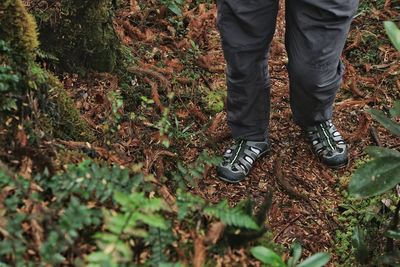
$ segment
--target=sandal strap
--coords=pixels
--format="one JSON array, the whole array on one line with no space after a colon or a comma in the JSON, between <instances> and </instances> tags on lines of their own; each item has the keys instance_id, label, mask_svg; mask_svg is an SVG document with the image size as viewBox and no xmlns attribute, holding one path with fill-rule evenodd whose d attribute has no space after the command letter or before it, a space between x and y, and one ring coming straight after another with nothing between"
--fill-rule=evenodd
<instances>
[{"instance_id":1,"label":"sandal strap","mask_svg":"<svg viewBox=\"0 0 400 267\"><path fill-rule=\"evenodd\" d=\"M248 174L254 165L257 159L264 154L269 150L269 142L260 142L240 140L236 142L236 144L225 151L224 157L224 161L218 166L217 171L219 177L223 180L231 182L238 182L245 178Z\"/></svg>"},{"instance_id":2,"label":"sandal strap","mask_svg":"<svg viewBox=\"0 0 400 267\"><path fill-rule=\"evenodd\" d=\"M233 169L242 170L246 175L250 170L256 161L267 149L268 151L269 146L268 142L264 142L248 141L241 140L233 146L226 150L224 156L225 164L229 164Z\"/></svg>"}]
</instances>

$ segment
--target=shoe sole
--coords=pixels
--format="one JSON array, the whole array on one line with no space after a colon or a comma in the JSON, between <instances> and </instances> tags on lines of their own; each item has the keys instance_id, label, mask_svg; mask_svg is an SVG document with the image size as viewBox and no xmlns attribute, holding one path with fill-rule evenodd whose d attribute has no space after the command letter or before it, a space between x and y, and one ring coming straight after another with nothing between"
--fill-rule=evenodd
<instances>
[{"instance_id":1,"label":"shoe sole","mask_svg":"<svg viewBox=\"0 0 400 267\"><path fill-rule=\"evenodd\" d=\"M231 183L233 184L237 184L244 180L250 172L249 170L249 173L242 179L237 181L233 181L226 178L218 175L217 177L221 180L225 182ZM270 149L267 150L263 152L257 157L256 161L257 161L266 155L270 152ZM255 162L254 163L255 165Z\"/></svg>"},{"instance_id":2,"label":"shoe sole","mask_svg":"<svg viewBox=\"0 0 400 267\"><path fill-rule=\"evenodd\" d=\"M329 168L336 170L338 170L343 169L347 167L349 163L349 161L348 161L344 163L339 165L328 165L324 163L321 164L323 164Z\"/></svg>"}]
</instances>

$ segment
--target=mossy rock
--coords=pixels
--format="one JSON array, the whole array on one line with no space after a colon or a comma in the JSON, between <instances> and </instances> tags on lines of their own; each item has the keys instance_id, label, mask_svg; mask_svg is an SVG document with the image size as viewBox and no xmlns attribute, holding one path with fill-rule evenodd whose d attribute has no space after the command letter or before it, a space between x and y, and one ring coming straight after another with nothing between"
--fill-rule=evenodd
<instances>
[{"instance_id":1,"label":"mossy rock","mask_svg":"<svg viewBox=\"0 0 400 267\"><path fill-rule=\"evenodd\" d=\"M7 122L9 117L14 121L6 126L11 136L14 136L12 132L25 120L33 120L36 129L42 129L48 134L54 135L61 138L88 141L94 140L93 134L90 128L84 120L80 117L80 113L75 107L73 102L59 81L55 76L43 69L35 62L36 50L39 44L37 37L36 24L33 18L27 11L22 0L5 0L0 3L0 41L3 41L2 49L4 50L0 58L0 63L10 69L7 77L12 74L19 78L17 82L14 78L15 84L6 88L5 97L16 103L16 110L12 112L1 112L0 117L2 119L1 123ZM39 99L39 113L32 105L32 99ZM54 108L49 110L49 106Z\"/></svg>"},{"instance_id":2,"label":"mossy rock","mask_svg":"<svg viewBox=\"0 0 400 267\"><path fill-rule=\"evenodd\" d=\"M95 139L92 131L86 122L82 119L80 114L74 105L74 103L63 86L55 76L50 73L47 73L47 78L46 82L50 88L49 93L49 98L46 100L53 103L56 109L56 112L52 114L47 114L51 119L52 128L54 129L53 136L63 139L69 140L94 141Z\"/></svg>"},{"instance_id":3,"label":"mossy rock","mask_svg":"<svg viewBox=\"0 0 400 267\"><path fill-rule=\"evenodd\" d=\"M87 68L102 72L112 72L117 64L117 59L119 54L120 42L116 34L113 24L113 0L61 0L59 5L51 5L51 0L33 0L31 5L33 12L40 23L40 40L42 44L41 48L47 53L53 54L59 59L57 65L61 70L81 74L86 74ZM44 11L40 8L34 8L37 4L46 2L50 8Z\"/></svg>"},{"instance_id":4,"label":"mossy rock","mask_svg":"<svg viewBox=\"0 0 400 267\"><path fill-rule=\"evenodd\" d=\"M20 0L2 0L0 3L0 26L0 39L9 41L9 45L19 54L14 56L14 60L16 60L18 64L22 64L30 60L33 60L35 56L35 51L39 45L38 39L37 28L34 18L28 13L22 1Z\"/></svg>"}]
</instances>

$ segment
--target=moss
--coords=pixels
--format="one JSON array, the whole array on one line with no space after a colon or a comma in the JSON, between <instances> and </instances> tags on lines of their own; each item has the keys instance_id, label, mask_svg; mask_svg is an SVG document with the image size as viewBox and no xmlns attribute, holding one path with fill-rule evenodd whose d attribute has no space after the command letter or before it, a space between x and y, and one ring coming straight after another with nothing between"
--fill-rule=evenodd
<instances>
[{"instance_id":1,"label":"moss","mask_svg":"<svg viewBox=\"0 0 400 267\"><path fill-rule=\"evenodd\" d=\"M87 124L81 117L79 111L76 109L72 100L60 82L52 74L48 73L47 83L50 87L50 96L49 100L55 104L56 112L57 113L49 114L52 120L52 125L54 129L54 133L55 137L57 137L68 140L76 140L93 141L95 138L92 131Z\"/></svg>"},{"instance_id":2,"label":"moss","mask_svg":"<svg viewBox=\"0 0 400 267\"><path fill-rule=\"evenodd\" d=\"M224 101L226 94L226 92L221 90L219 91L213 91L207 90L204 92L203 99L206 104L207 104L207 108L214 113L217 113L223 110L224 106Z\"/></svg>"},{"instance_id":3,"label":"moss","mask_svg":"<svg viewBox=\"0 0 400 267\"><path fill-rule=\"evenodd\" d=\"M74 104L58 79L51 74L42 69L35 61L35 54L39 44L36 24L34 19L27 11L22 0L6 0L0 2L0 23L2 26L0 29L0 39L9 45L2 48L8 50L0 59L2 63L7 63L15 74L19 77L19 81L12 93L12 97L19 101L17 104L18 108L15 112L19 116L10 116L24 120L27 114L33 114L26 95L30 90L41 103L41 108L46 112L39 112L35 117L35 129L43 129L46 133L60 138L90 141L95 139L93 134L88 126L80 116L79 111L75 108ZM19 122L15 121L10 127L10 135ZM13 114L8 113L4 116L9 116ZM53 109L46 108L53 105ZM22 116L19 114L26 114Z\"/></svg>"},{"instance_id":4,"label":"moss","mask_svg":"<svg viewBox=\"0 0 400 267\"><path fill-rule=\"evenodd\" d=\"M0 39L9 41L14 50L18 52L20 56L15 58L18 64L20 64L34 59L34 53L38 46L39 46L37 30L36 24L34 19L27 11L22 1L23 0L3 0L0 4L0 25L2 25L0 29Z\"/></svg>"},{"instance_id":5,"label":"moss","mask_svg":"<svg viewBox=\"0 0 400 267\"><path fill-rule=\"evenodd\" d=\"M377 266L376 261L379 257L380 254L384 252L384 242L382 237L386 231L394 211L389 212L386 207L382 204L382 199L390 200L391 203L397 203L400 199L394 191L385 193L385 194L367 199L353 199L347 198L346 190L343 195L345 198L339 209L341 212L338 217L339 222L342 227L335 232L335 254L339 256L336 266L355 266L360 259L360 255L352 244L352 239L355 229L358 228L366 233L365 238L365 245L368 250L367 257L371 263L369 266ZM395 205L392 205L392 209L394 209Z\"/></svg>"},{"instance_id":6,"label":"moss","mask_svg":"<svg viewBox=\"0 0 400 267\"><path fill-rule=\"evenodd\" d=\"M87 155L84 153L80 151L74 150L60 150L59 152L58 150L57 160L56 164L60 167L70 164L76 164L88 159L89 159Z\"/></svg>"},{"instance_id":7,"label":"moss","mask_svg":"<svg viewBox=\"0 0 400 267\"><path fill-rule=\"evenodd\" d=\"M58 67L62 70L81 74L85 74L88 68L104 72L110 72L114 70L118 57L119 41L114 29L112 18L113 16L113 0L61 0L59 5L49 5L50 8L46 10L44 15L42 10L34 8L35 4L44 0L33 0L32 9L37 19L40 20L40 28L42 48L45 52L53 54L59 59L59 63ZM45 0L44 2L50 2L50 0Z\"/></svg>"}]
</instances>

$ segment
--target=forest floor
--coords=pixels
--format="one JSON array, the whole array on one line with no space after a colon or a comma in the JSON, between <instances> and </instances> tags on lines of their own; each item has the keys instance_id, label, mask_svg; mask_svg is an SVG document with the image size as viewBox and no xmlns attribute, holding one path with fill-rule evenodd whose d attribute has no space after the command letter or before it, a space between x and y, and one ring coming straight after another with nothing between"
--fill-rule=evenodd
<instances>
[{"instance_id":1,"label":"forest floor","mask_svg":"<svg viewBox=\"0 0 400 267\"><path fill-rule=\"evenodd\" d=\"M177 161L188 163L195 161L202 152L207 150L211 155L220 155L231 142L223 108L225 93L224 61L218 33L215 27L216 7L212 4L201 4L195 8L186 5L181 18L172 16L167 9L145 1L140 1L117 15L115 22L118 33L126 46L133 53L131 72L137 76L125 89L116 76L109 74L92 74L84 80L73 75L65 75L63 81L84 117L97 132L98 140L90 145L98 148L100 157L111 162L127 166L140 161L145 162L145 168L161 179L173 169ZM338 222L349 176L359 161L365 157L364 148L371 144L399 148L400 140L395 138L371 119L366 110L372 107L385 110L392 105L394 100L400 98L400 63L398 54L390 44L384 32L382 21L400 17L393 1L369 1L362 4L351 28L343 59L346 67L343 83L335 104L334 122L347 141L350 149L350 163L343 170L332 170L322 165L313 154L298 126L294 124L290 111L288 78L286 69L287 57L284 46L284 5L280 8L276 33L271 46L269 64L271 79L271 111L270 134L272 149L270 155L257 162L254 169L244 181L238 184L227 184L217 179L214 167L206 170L202 178L190 191L214 203L226 198L232 206L247 197L261 203L268 189L273 191L273 205L268 217L268 226L276 243L289 247L295 239L300 240L307 254L330 250L335 260L335 233L343 226ZM107 97L110 90L122 93L126 101L118 113L135 119L122 121L116 133L105 135L104 125L112 109ZM242 249L235 249L216 261L228 266L238 263L242 265L253 265ZM78 142L62 142L67 147L80 146ZM141 102L130 100L139 95Z\"/></svg>"}]
</instances>

